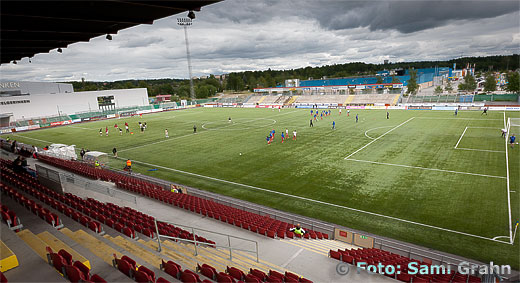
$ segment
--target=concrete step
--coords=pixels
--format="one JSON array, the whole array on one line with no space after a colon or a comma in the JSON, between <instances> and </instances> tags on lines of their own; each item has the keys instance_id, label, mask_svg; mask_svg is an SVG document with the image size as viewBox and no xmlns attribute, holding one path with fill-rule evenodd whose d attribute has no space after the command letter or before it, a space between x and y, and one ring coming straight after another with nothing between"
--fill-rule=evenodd
<instances>
[{"instance_id":1,"label":"concrete step","mask_svg":"<svg viewBox=\"0 0 520 283\"><path fill-rule=\"evenodd\" d=\"M20 264L19 263L17 257L13 252L12 250L8 248L6 244L2 241L0 241L0 271L2 272L6 272L6 271L16 267Z\"/></svg>"},{"instance_id":2,"label":"concrete step","mask_svg":"<svg viewBox=\"0 0 520 283\"><path fill-rule=\"evenodd\" d=\"M162 250L160 253L165 255L169 257L173 261L181 265L185 269L195 270L197 265L197 261L190 256L183 253L179 252L169 243L170 241L166 240L161 242ZM153 250L157 250L158 246L157 242L152 240L148 241L140 240L137 242L139 242L144 245Z\"/></svg>"},{"instance_id":3,"label":"concrete step","mask_svg":"<svg viewBox=\"0 0 520 283\"><path fill-rule=\"evenodd\" d=\"M72 255L72 259L75 261L79 261L89 268L90 269L91 269L91 265L88 259L87 259L82 255L63 242L53 235L47 231L46 231L37 235L38 239L39 238L50 246L56 254L59 250L63 249Z\"/></svg>"},{"instance_id":4,"label":"concrete step","mask_svg":"<svg viewBox=\"0 0 520 283\"><path fill-rule=\"evenodd\" d=\"M47 255L46 247L49 245L39 238L29 230L25 228L25 230L18 232L17 235L28 245L45 261L48 262Z\"/></svg>"},{"instance_id":5,"label":"concrete step","mask_svg":"<svg viewBox=\"0 0 520 283\"><path fill-rule=\"evenodd\" d=\"M146 262L148 268L152 269L153 267L158 268L162 262L162 258L151 253L151 252L137 244L135 241L128 240L120 236L112 237L109 235L104 235L103 237L109 240L118 246L122 248Z\"/></svg>"},{"instance_id":6,"label":"concrete step","mask_svg":"<svg viewBox=\"0 0 520 283\"><path fill-rule=\"evenodd\" d=\"M325 249L312 246L308 245L305 242L307 241L302 241L286 239L281 239L280 241L297 247L305 249L305 250L313 252L324 256L328 256L329 249Z\"/></svg>"},{"instance_id":7,"label":"concrete step","mask_svg":"<svg viewBox=\"0 0 520 283\"><path fill-rule=\"evenodd\" d=\"M105 243L84 231L80 230L73 232L66 228L59 230L64 234L78 243L82 246L86 248L90 251L95 255L103 260L103 261L112 266L113 253L114 255L115 253L118 258L122 256L122 254Z\"/></svg>"}]
</instances>

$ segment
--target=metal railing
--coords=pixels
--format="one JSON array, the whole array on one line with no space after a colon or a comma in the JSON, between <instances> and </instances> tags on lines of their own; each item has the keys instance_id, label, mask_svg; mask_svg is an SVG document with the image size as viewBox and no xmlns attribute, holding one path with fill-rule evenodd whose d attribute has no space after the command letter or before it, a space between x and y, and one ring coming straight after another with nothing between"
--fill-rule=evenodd
<instances>
[{"instance_id":1,"label":"metal railing","mask_svg":"<svg viewBox=\"0 0 520 283\"><path fill-rule=\"evenodd\" d=\"M154 221L156 230L158 246L158 252L161 252L162 248L161 243L161 238L165 238L194 244L194 255L198 256L197 245L204 245L213 247L217 248L221 248L229 250L229 258L232 262L232 251L241 251L251 253L256 255L256 262L259 262L258 243L257 241L252 240L230 235L198 228L193 227L179 224L162 220L159 220L159 222L167 223L172 225L190 229L193 236L194 240L192 240L176 237L169 236L160 234L157 223L158 220L155 217ZM196 231L204 232L227 237L227 241L228 245L225 246L198 241L195 232ZM235 248L231 246L231 238L253 243L255 244L255 250L253 251L239 248Z\"/></svg>"},{"instance_id":2,"label":"metal railing","mask_svg":"<svg viewBox=\"0 0 520 283\"><path fill-rule=\"evenodd\" d=\"M64 185L68 184L72 184L88 190L106 195L126 201L137 205L137 196L111 188L78 176L68 173L60 172L59 174L61 182Z\"/></svg>"}]
</instances>

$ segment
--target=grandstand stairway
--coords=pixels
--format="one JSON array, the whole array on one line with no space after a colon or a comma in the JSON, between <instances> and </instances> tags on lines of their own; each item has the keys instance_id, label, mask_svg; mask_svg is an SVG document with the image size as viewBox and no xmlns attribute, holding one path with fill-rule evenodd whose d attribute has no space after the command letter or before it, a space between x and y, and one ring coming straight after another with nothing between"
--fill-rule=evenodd
<instances>
[{"instance_id":1,"label":"grandstand stairway","mask_svg":"<svg viewBox=\"0 0 520 283\"><path fill-rule=\"evenodd\" d=\"M290 239L281 239L280 241L294 246L299 247L304 249L321 255L328 256L329 250L346 249L351 249L356 247L352 245L347 243L334 240L312 240Z\"/></svg>"},{"instance_id":2,"label":"grandstand stairway","mask_svg":"<svg viewBox=\"0 0 520 283\"><path fill-rule=\"evenodd\" d=\"M348 95L348 96L344 102L343 105L347 105L349 104L354 100L355 96L356 95Z\"/></svg>"},{"instance_id":3,"label":"grandstand stairway","mask_svg":"<svg viewBox=\"0 0 520 283\"><path fill-rule=\"evenodd\" d=\"M294 103L298 98L300 96L295 95L293 96L292 96L285 101L284 104L285 105L290 105Z\"/></svg>"}]
</instances>

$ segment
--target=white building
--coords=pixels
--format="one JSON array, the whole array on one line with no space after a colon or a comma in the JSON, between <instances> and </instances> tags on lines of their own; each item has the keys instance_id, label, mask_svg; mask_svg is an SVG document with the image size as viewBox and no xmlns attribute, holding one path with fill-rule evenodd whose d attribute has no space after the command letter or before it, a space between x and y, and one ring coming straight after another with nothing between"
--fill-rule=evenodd
<instances>
[{"instance_id":1,"label":"white building","mask_svg":"<svg viewBox=\"0 0 520 283\"><path fill-rule=\"evenodd\" d=\"M0 114L11 115L11 121L15 120L60 115L68 115L80 112L99 110L110 110L118 108L149 105L147 88L126 89L80 92L74 92L72 84L37 82L0 82Z\"/></svg>"}]
</instances>

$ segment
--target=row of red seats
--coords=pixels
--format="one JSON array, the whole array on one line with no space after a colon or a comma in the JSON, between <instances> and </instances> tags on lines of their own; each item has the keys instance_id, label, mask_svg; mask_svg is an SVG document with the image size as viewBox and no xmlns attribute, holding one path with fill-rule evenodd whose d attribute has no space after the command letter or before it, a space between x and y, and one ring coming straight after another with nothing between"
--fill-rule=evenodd
<instances>
[{"instance_id":1,"label":"row of red seats","mask_svg":"<svg viewBox=\"0 0 520 283\"><path fill-rule=\"evenodd\" d=\"M2 182L0 182L0 190L5 194L13 199L36 215L38 216L57 229L62 229L63 225L60 218L56 214L45 208L40 204L28 198L14 189L8 186L4 183L2 177ZM13 213L9 216L17 217ZM2 217L4 217L4 213L2 213ZM15 217L15 221L17 221Z\"/></svg>"},{"instance_id":2,"label":"row of red seats","mask_svg":"<svg viewBox=\"0 0 520 283\"><path fill-rule=\"evenodd\" d=\"M140 194L167 203L174 204L185 209L221 220L232 225L235 225L272 238L297 237L301 236L288 231L295 226L294 225L254 213L204 199L194 196L176 193L166 190L162 187L140 179L111 171L103 169L96 169L86 164L75 161L64 160L48 156L40 156L39 159L50 164L76 173L94 179L99 179L114 182L120 188ZM302 237L314 239L328 239L328 234L317 232L306 228L307 233Z\"/></svg>"},{"instance_id":3,"label":"row of red seats","mask_svg":"<svg viewBox=\"0 0 520 283\"><path fill-rule=\"evenodd\" d=\"M458 282L481 282L481 278L470 275L464 275L459 273L449 274L422 274L412 275L408 273L409 269L408 267L410 263L414 263L417 266L431 266L431 260L426 259L422 262L400 255L379 249L373 248L365 249L349 249L342 250L338 249L337 251L331 250L329 252L329 257L348 263L355 265L361 262L367 265L375 265L382 264L384 267L389 265L394 266L394 270L401 270L400 274L386 274L384 275L404 282Z\"/></svg>"},{"instance_id":4,"label":"row of red seats","mask_svg":"<svg viewBox=\"0 0 520 283\"><path fill-rule=\"evenodd\" d=\"M155 238L155 229L154 218L128 207L123 208L111 203L105 204L92 199L84 200L76 196L75 200L78 204L70 203L69 205L111 227L132 238L136 238L135 230L151 238ZM215 246L215 242L199 236L194 235L183 229L174 226L170 224L163 223L159 228L160 234L191 240L197 239L197 241ZM132 180L144 183L138 179L127 177L120 174L105 170L96 169L91 172L98 172L97 174L103 177L102 180L109 181L118 178L125 177L124 179ZM68 161L46 156L40 156L41 160L63 168L67 169L66 165L73 161ZM74 165L80 164L81 169L88 165L83 164L74 161ZM91 171L88 170L84 171L78 171L78 173ZM66 194L70 197L72 194Z\"/></svg>"},{"instance_id":5,"label":"row of red seats","mask_svg":"<svg viewBox=\"0 0 520 283\"><path fill-rule=\"evenodd\" d=\"M87 282L106 283L106 281L97 274L90 276L90 269L81 262L79 261L74 261L71 254L66 251L67 250L62 249L56 253L49 247L45 247L48 253L47 256L50 265L51 265L61 274L67 279L71 282L75 283L78 282Z\"/></svg>"},{"instance_id":6,"label":"row of red seats","mask_svg":"<svg viewBox=\"0 0 520 283\"><path fill-rule=\"evenodd\" d=\"M113 266L121 272L127 276L133 279L137 282L150 283L150 282L155 283L169 283L171 282L161 277L156 279L153 271L146 267L142 265L138 266L136 262L128 256L124 255L119 259L114 253Z\"/></svg>"},{"instance_id":7,"label":"row of red seats","mask_svg":"<svg viewBox=\"0 0 520 283\"><path fill-rule=\"evenodd\" d=\"M313 283L309 280L292 273L286 271L285 274L280 273L271 269L268 274L267 274L260 270L251 268L248 274L246 274L242 271L234 267L227 267L226 272L219 272L213 267L206 264L201 265L203 266L197 265L197 271L201 273L204 276L218 282L234 283L239 282L261 283L262 282L275 283L288 282L292 282Z\"/></svg>"},{"instance_id":8,"label":"row of red seats","mask_svg":"<svg viewBox=\"0 0 520 283\"><path fill-rule=\"evenodd\" d=\"M303 236L287 231L295 226L279 220L272 219L268 216L263 216L253 213L194 196L185 194L181 194L156 188L151 186L142 185L138 185L131 183L126 183L122 180L116 183L117 187L155 199L197 213L220 220L229 224L263 235L273 238L298 237ZM308 239L328 239L328 234L322 233L308 229L306 234L303 237Z\"/></svg>"},{"instance_id":9,"label":"row of red seats","mask_svg":"<svg viewBox=\"0 0 520 283\"><path fill-rule=\"evenodd\" d=\"M0 174L2 178L2 182L5 180L15 187L29 194L76 221L95 232L100 234L104 234L101 224L80 212L68 207L64 203L64 196L43 186L32 176L12 172L11 176L7 174L8 168L1 168L2 172ZM6 194L10 192L15 196L19 195L23 197L18 200L23 201L25 206L34 211L38 211L39 216L58 229L63 227L63 225L57 214L53 213L48 209L43 207L34 201L27 198L13 189L4 185L7 190Z\"/></svg>"},{"instance_id":10,"label":"row of red seats","mask_svg":"<svg viewBox=\"0 0 520 283\"><path fill-rule=\"evenodd\" d=\"M11 210L6 206L2 204L1 205L1 212L2 220L8 225L9 229L13 230L16 232L20 231L23 226L23 225L20 220L17 216L15 212Z\"/></svg>"}]
</instances>

